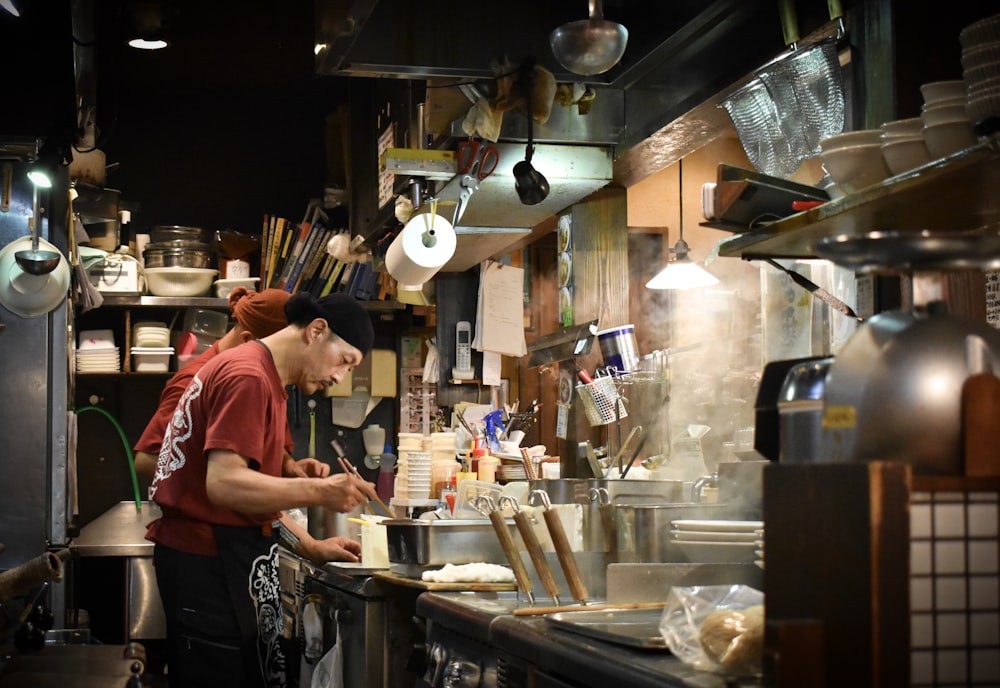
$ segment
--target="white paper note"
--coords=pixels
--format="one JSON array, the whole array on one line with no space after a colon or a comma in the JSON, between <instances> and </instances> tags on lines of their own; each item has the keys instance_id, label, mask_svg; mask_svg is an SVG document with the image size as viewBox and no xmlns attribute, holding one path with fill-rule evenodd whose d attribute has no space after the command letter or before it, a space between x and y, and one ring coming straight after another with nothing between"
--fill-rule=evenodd
<instances>
[{"instance_id":1,"label":"white paper note","mask_svg":"<svg viewBox=\"0 0 1000 688\"><path fill-rule=\"evenodd\" d=\"M504 265L490 260L482 262L477 319L476 340L474 344L479 351L491 351L506 355L519 357L527 353L523 323L523 269Z\"/></svg>"}]
</instances>

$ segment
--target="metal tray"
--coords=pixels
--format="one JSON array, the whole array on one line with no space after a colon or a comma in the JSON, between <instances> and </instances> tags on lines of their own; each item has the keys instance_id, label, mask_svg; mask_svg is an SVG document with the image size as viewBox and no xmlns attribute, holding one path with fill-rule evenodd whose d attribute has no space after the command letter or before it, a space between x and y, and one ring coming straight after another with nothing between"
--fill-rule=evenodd
<instances>
[{"instance_id":1,"label":"metal tray","mask_svg":"<svg viewBox=\"0 0 1000 688\"><path fill-rule=\"evenodd\" d=\"M667 649L666 642L659 630L659 624L664 611L660 607L649 609L631 609L591 611L562 612L546 615L544 618L555 627L597 639L617 644L646 649Z\"/></svg>"}]
</instances>

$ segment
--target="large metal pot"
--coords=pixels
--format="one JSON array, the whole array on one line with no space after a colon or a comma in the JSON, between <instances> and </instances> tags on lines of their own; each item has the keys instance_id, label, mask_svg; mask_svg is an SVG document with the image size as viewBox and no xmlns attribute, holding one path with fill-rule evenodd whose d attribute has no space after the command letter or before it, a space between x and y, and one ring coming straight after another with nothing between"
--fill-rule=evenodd
<instances>
[{"instance_id":1,"label":"large metal pot","mask_svg":"<svg viewBox=\"0 0 1000 688\"><path fill-rule=\"evenodd\" d=\"M663 504L686 501L687 497L683 481L671 480L562 479L529 480L529 491L542 490L548 494L550 502L554 504L583 504L583 544L586 551L599 552L608 551L606 528L601 512L602 504L610 504L613 509L622 504ZM594 490L602 491L595 495Z\"/></svg>"},{"instance_id":2,"label":"large metal pot","mask_svg":"<svg viewBox=\"0 0 1000 688\"><path fill-rule=\"evenodd\" d=\"M908 462L918 474L958 475L963 473L961 392L966 379L979 372L1000 372L1000 332L985 323L946 314L933 309L911 313L895 311L876 315L859 328L836 357L825 384L823 461L841 462L879 460Z\"/></svg>"},{"instance_id":3,"label":"large metal pot","mask_svg":"<svg viewBox=\"0 0 1000 688\"><path fill-rule=\"evenodd\" d=\"M165 242L148 244L143 253L144 266L148 268L174 267L197 268L209 268L214 267L214 253L209 244L193 241L178 240Z\"/></svg>"},{"instance_id":4,"label":"large metal pot","mask_svg":"<svg viewBox=\"0 0 1000 688\"><path fill-rule=\"evenodd\" d=\"M618 562L646 562L655 563L688 561L686 555L671 542L672 521L682 519L743 520L760 520L760 511L721 503L697 503L689 502L672 504L639 504L617 505L615 509L618 556Z\"/></svg>"}]
</instances>

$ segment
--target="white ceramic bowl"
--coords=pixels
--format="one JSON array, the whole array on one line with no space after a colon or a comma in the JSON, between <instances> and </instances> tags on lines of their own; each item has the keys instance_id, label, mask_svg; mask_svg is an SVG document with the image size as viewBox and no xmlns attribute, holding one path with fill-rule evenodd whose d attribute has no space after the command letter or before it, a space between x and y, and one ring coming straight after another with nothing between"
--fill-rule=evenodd
<instances>
[{"instance_id":1,"label":"white ceramic bowl","mask_svg":"<svg viewBox=\"0 0 1000 688\"><path fill-rule=\"evenodd\" d=\"M930 109L934 109L944 107L963 106L967 101L967 95L963 94L962 96L938 100L926 103L921 107L921 112L924 112Z\"/></svg>"},{"instance_id":2,"label":"white ceramic bowl","mask_svg":"<svg viewBox=\"0 0 1000 688\"><path fill-rule=\"evenodd\" d=\"M220 279L215 281L215 289L216 295L220 298L228 298L231 292L237 287L242 286L250 290L255 290L260 278L238 278Z\"/></svg>"},{"instance_id":3,"label":"white ceramic bowl","mask_svg":"<svg viewBox=\"0 0 1000 688\"><path fill-rule=\"evenodd\" d=\"M1000 90L996 90L976 96L970 99L967 105L967 110L969 117L972 122L977 123L990 117L1000 117Z\"/></svg>"},{"instance_id":4,"label":"white ceramic bowl","mask_svg":"<svg viewBox=\"0 0 1000 688\"><path fill-rule=\"evenodd\" d=\"M960 98L964 98L966 94L966 86L964 80L950 80L946 81L929 82L920 86L920 90L926 105L934 102Z\"/></svg>"},{"instance_id":5,"label":"white ceramic bowl","mask_svg":"<svg viewBox=\"0 0 1000 688\"><path fill-rule=\"evenodd\" d=\"M833 180L844 192L849 194L882 181L891 175L882 153L882 142L876 142L836 148L821 153L824 168Z\"/></svg>"},{"instance_id":6,"label":"white ceramic bowl","mask_svg":"<svg viewBox=\"0 0 1000 688\"><path fill-rule=\"evenodd\" d=\"M923 133L926 144L932 158L941 158L974 145L978 141L971 121L967 121L945 122L924 128Z\"/></svg>"},{"instance_id":7,"label":"white ceramic bowl","mask_svg":"<svg viewBox=\"0 0 1000 688\"><path fill-rule=\"evenodd\" d=\"M898 175L913 169L930 161L931 157L922 136L910 137L898 137L887 140L882 146L882 153L890 172L894 175Z\"/></svg>"},{"instance_id":8,"label":"white ceramic bowl","mask_svg":"<svg viewBox=\"0 0 1000 688\"><path fill-rule=\"evenodd\" d=\"M968 70L988 64L992 64L1000 62L1000 41L990 41L992 42L983 43L963 50L961 54L961 64L964 70Z\"/></svg>"},{"instance_id":9,"label":"white ceramic bowl","mask_svg":"<svg viewBox=\"0 0 1000 688\"><path fill-rule=\"evenodd\" d=\"M969 89L968 97L971 98L977 97L984 94L996 91L1000 91L1000 75L986 79L985 79Z\"/></svg>"},{"instance_id":10,"label":"white ceramic bowl","mask_svg":"<svg viewBox=\"0 0 1000 688\"><path fill-rule=\"evenodd\" d=\"M836 149L851 146L870 144L881 144L882 129L870 129L845 132L828 137L820 141L821 152L825 152Z\"/></svg>"},{"instance_id":11,"label":"white ceramic bowl","mask_svg":"<svg viewBox=\"0 0 1000 688\"><path fill-rule=\"evenodd\" d=\"M883 141L900 137L904 137L909 138L922 136L923 119L917 117L886 122L881 125L882 137Z\"/></svg>"},{"instance_id":12,"label":"white ceramic bowl","mask_svg":"<svg viewBox=\"0 0 1000 688\"><path fill-rule=\"evenodd\" d=\"M978 44L995 41L1000 41L1000 14L995 14L973 22L961 30L959 37L960 42L963 48L968 48Z\"/></svg>"},{"instance_id":13,"label":"white ceramic bowl","mask_svg":"<svg viewBox=\"0 0 1000 688\"><path fill-rule=\"evenodd\" d=\"M990 79L1000 78L1000 62L986 64L968 69L963 71L963 79L966 83L967 89L967 93L976 89L985 87Z\"/></svg>"},{"instance_id":14,"label":"white ceramic bowl","mask_svg":"<svg viewBox=\"0 0 1000 688\"><path fill-rule=\"evenodd\" d=\"M964 98L961 103L950 105L934 106L926 108L921 112L921 119L924 126L933 126L944 122L965 121L969 121L969 118Z\"/></svg>"},{"instance_id":15,"label":"white ceramic bowl","mask_svg":"<svg viewBox=\"0 0 1000 688\"><path fill-rule=\"evenodd\" d=\"M202 296L208 294L218 271L214 269L196 268L170 267L166 268L146 268L145 273L147 286L150 293L157 296L188 297Z\"/></svg>"}]
</instances>

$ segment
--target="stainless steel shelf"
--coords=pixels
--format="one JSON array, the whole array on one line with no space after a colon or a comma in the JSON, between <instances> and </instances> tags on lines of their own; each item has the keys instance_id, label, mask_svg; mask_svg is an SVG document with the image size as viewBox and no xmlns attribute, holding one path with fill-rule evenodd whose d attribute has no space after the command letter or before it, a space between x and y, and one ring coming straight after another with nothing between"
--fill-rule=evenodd
<instances>
[{"instance_id":1,"label":"stainless steel shelf","mask_svg":"<svg viewBox=\"0 0 1000 688\"><path fill-rule=\"evenodd\" d=\"M802 258L816 257L814 248L821 239L834 236L857 236L876 230L917 231L921 230L952 231L972 230L1000 220L1000 135L994 135L977 145L935 161L852 194L754 230L738 234L723 241L719 249L719 256L751 258L761 257Z\"/></svg>"}]
</instances>

